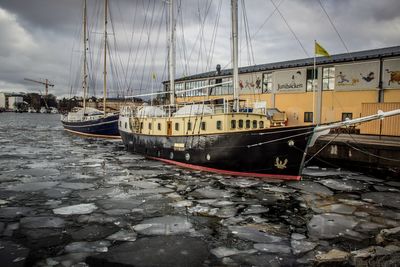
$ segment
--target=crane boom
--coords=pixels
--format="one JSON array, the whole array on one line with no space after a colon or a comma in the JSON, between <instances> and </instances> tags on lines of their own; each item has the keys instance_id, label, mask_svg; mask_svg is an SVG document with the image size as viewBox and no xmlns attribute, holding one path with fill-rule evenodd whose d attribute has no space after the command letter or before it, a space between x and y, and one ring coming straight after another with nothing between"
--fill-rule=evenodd
<instances>
[{"instance_id":1,"label":"crane boom","mask_svg":"<svg viewBox=\"0 0 400 267\"><path fill-rule=\"evenodd\" d=\"M33 82L45 85L45 95L47 98L48 92L48 88L49 86L54 87L54 84L50 83L48 79L45 79L45 82L31 79L27 78L24 78L24 80Z\"/></svg>"}]
</instances>

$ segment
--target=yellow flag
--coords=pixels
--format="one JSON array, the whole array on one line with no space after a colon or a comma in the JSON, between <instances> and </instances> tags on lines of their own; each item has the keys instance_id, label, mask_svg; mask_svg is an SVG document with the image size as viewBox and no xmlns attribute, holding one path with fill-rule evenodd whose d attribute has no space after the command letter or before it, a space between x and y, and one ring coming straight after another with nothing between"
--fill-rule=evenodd
<instances>
[{"instance_id":1,"label":"yellow flag","mask_svg":"<svg viewBox=\"0 0 400 267\"><path fill-rule=\"evenodd\" d=\"M329 53L319 44L316 41L315 44L315 54L317 55L321 55L325 56L330 57Z\"/></svg>"}]
</instances>

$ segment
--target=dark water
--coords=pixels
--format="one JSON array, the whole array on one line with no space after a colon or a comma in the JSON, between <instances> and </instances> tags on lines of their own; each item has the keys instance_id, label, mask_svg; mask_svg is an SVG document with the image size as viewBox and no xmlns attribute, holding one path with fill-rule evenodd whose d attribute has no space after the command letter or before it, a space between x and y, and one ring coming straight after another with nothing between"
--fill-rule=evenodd
<instances>
[{"instance_id":1,"label":"dark water","mask_svg":"<svg viewBox=\"0 0 400 267\"><path fill-rule=\"evenodd\" d=\"M112 266L119 264L132 266L307 266L322 262L356 265L367 262L375 266L395 266L399 261L400 211L400 181L392 181L384 177L373 177L348 171L307 168L302 182L264 181L238 177L229 177L181 169L154 161L126 152L120 142L103 141L79 138L63 132L59 115L0 113L0 262L5 266Z\"/></svg>"}]
</instances>

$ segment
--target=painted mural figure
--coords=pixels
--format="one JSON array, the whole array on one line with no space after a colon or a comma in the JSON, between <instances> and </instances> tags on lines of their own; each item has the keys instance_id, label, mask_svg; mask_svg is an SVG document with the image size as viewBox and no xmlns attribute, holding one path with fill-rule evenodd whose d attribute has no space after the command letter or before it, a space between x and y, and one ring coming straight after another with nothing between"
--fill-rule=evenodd
<instances>
[{"instance_id":1,"label":"painted mural figure","mask_svg":"<svg viewBox=\"0 0 400 267\"><path fill-rule=\"evenodd\" d=\"M346 82L349 83L349 81L350 80L346 79L346 75L341 72L338 73L340 74L336 76L340 79L340 80L337 82L341 84Z\"/></svg>"},{"instance_id":2,"label":"painted mural figure","mask_svg":"<svg viewBox=\"0 0 400 267\"><path fill-rule=\"evenodd\" d=\"M388 82L389 87L391 83L396 82L399 84L400 84L400 71L391 71L388 69L385 70L390 74L390 80Z\"/></svg>"},{"instance_id":3,"label":"painted mural figure","mask_svg":"<svg viewBox=\"0 0 400 267\"><path fill-rule=\"evenodd\" d=\"M257 77L256 82L256 89L261 89L261 81L260 77Z\"/></svg>"},{"instance_id":4,"label":"painted mural figure","mask_svg":"<svg viewBox=\"0 0 400 267\"><path fill-rule=\"evenodd\" d=\"M370 72L367 76L363 76L363 75L361 72L360 74L363 80L367 81L365 82L369 82L373 80L374 80L374 72Z\"/></svg>"}]
</instances>

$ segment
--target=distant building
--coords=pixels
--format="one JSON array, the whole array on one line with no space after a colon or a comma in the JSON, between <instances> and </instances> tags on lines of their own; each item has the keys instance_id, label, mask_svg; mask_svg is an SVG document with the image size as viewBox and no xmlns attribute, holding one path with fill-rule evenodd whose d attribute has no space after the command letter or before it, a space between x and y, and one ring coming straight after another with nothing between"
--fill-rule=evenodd
<instances>
[{"instance_id":1,"label":"distant building","mask_svg":"<svg viewBox=\"0 0 400 267\"><path fill-rule=\"evenodd\" d=\"M23 97L21 96L9 96L8 99L8 109L11 110L15 111L17 109L17 105L18 103L22 103L23 101Z\"/></svg>"},{"instance_id":2,"label":"distant building","mask_svg":"<svg viewBox=\"0 0 400 267\"><path fill-rule=\"evenodd\" d=\"M7 109L7 103L8 103L6 94L4 93L0 93L0 111L3 111Z\"/></svg>"}]
</instances>

